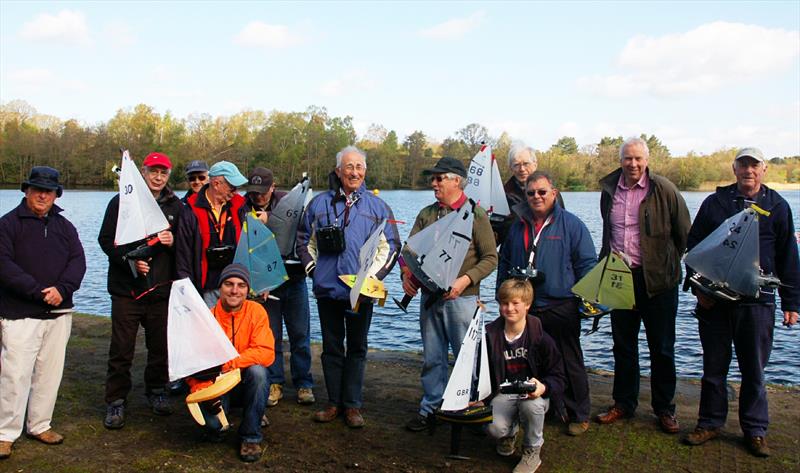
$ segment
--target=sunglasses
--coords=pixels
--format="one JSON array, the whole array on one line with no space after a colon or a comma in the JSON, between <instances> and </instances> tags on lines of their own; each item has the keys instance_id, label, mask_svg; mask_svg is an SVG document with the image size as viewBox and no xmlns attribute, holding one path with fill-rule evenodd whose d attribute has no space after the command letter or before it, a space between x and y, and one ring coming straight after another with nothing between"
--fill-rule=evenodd
<instances>
[{"instance_id":1,"label":"sunglasses","mask_svg":"<svg viewBox=\"0 0 800 473\"><path fill-rule=\"evenodd\" d=\"M439 183L443 181L444 180L449 179L449 177L445 175L436 175L430 177L430 182L435 182Z\"/></svg>"},{"instance_id":2,"label":"sunglasses","mask_svg":"<svg viewBox=\"0 0 800 473\"><path fill-rule=\"evenodd\" d=\"M195 175L197 176L192 176L188 177L188 181L191 182L200 181L202 182L206 180L206 176L204 175Z\"/></svg>"},{"instance_id":3,"label":"sunglasses","mask_svg":"<svg viewBox=\"0 0 800 473\"><path fill-rule=\"evenodd\" d=\"M539 189L540 190L535 190L531 191L531 190L526 191L526 195L530 197L532 197L538 194L541 198L547 195L550 191L551 190L547 190Z\"/></svg>"}]
</instances>

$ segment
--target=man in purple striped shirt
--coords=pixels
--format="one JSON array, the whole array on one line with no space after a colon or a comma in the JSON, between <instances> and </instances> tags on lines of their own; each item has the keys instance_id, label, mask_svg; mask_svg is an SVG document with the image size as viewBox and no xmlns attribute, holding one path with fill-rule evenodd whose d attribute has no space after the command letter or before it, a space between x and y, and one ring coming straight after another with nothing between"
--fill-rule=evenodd
<instances>
[{"instance_id":1,"label":"man in purple striped shirt","mask_svg":"<svg viewBox=\"0 0 800 473\"><path fill-rule=\"evenodd\" d=\"M639 369L638 336L642 322L645 327L651 363L651 405L662 431L676 434L679 430L674 401L676 374L674 357L675 325L678 297L678 284L681 278L680 261L686 247L687 237L691 222L686 204L677 188L667 179L648 170L649 151L646 142L640 138L629 138L620 149L620 168L601 179L601 213L603 220L603 242L600 257L608 255L610 251L622 253L633 273L635 304L634 310L613 310L611 316L615 370L613 393L614 405L595 419L602 424L610 424L622 418L633 416L638 404L640 374Z\"/></svg>"}]
</instances>

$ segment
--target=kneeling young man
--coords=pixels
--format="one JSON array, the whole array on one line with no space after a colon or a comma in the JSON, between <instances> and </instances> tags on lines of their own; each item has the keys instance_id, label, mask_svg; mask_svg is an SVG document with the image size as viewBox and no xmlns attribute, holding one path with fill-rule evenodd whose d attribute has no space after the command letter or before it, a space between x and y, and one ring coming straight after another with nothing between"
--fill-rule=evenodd
<instances>
[{"instance_id":1,"label":"kneeling young man","mask_svg":"<svg viewBox=\"0 0 800 473\"><path fill-rule=\"evenodd\" d=\"M241 383L228 393L220 398L221 402L208 402L200 404L211 438L217 438L223 429L217 416L221 407L228 413L231 397L240 402L243 408L242 420L238 432L241 441L240 456L243 462L256 462L263 452L262 447L261 419L265 409L267 393L267 367L273 363L275 357L274 346L274 339L265 310L261 304L247 300L250 284L250 273L242 264L234 263L224 268L220 276L220 297L216 305L211 309L215 318L240 355L221 366L223 373L239 368L241 372ZM211 381L199 381L194 378L186 378L192 393L213 383Z\"/></svg>"},{"instance_id":2,"label":"kneeling young man","mask_svg":"<svg viewBox=\"0 0 800 473\"><path fill-rule=\"evenodd\" d=\"M497 441L497 453L503 456L509 456L514 453L515 436L520 423L524 433L522 459L514 469L513 473L534 473L541 464L540 449L543 443L543 432L544 418L549 406L549 397L562 393L566 381L561 356L553 339L542 330L541 320L527 313L533 301L533 289L527 281L516 279L508 279L502 283L498 291L498 299L501 316L487 326L486 330L493 396L491 400L493 411L493 421L487 430ZM499 385L506 381L528 381L536 384L536 390L526 395L499 393Z\"/></svg>"}]
</instances>

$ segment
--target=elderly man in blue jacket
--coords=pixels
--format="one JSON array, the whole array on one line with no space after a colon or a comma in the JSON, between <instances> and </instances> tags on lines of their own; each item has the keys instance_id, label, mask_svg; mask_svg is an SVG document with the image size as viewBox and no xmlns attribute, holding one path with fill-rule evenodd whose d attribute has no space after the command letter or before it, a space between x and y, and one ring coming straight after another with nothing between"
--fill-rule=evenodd
<instances>
[{"instance_id":1,"label":"elderly man in blue jacket","mask_svg":"<svg viewBox=\"0 0 800 473\"><path fill-rule=\"evenodd\" d=\"M703 350L703 371L698 421L695 430L684 437L684 442L690 445L699 445L718 436L726 421L728 408L727 376L732 358L732 343L735 348L742 380L740 390L739 421L748 450L757 457L765 457L771 454L765 438L769 422L767 396L765 388L764 370L769 358L773 342L775 299L774 289L762 288L758 298L744 297L737 301L722 301L694 290L698 301L696 313L700 338ZM723 221L753 204L769 212L769 216L759 218L759 253L761 270L766 274L776 275L783 282L779 290L784 326L797 324L800 305L800 265L791 209L785 198L761 183L768 167L762 152L755 148L745 148L738 152L733 164L736 183L719 188L703 202L689 233L687 246L690 250L715 230ZM687 265L687 281L695 272Z\"/></svg>"},{"instance_id":2,"label":"elderly man in blue jacket","mask_svg":"<svg viewBox=\"0 0 800 473\"><path fill-rule=\"evenodd\" d=\"M352 311L349 299L350 290L338 277L342 275L356 274L360 266L359 257L360 249L383 221L387 221L375 260L370 267L370 274L381 281L392 269L400 248L400 241L392 211L385 202L367 190L364 181L367 167L365 153L353 146L347 146L336 155L336 168L330 177L331 189L319 194L311 200L301 221L297 236L297 253L307 273L313 279L313 290L317 303L323 342L322 365L329 401L329 406L313 414L316 422L330 422L343 413L347 425L352 428L364 427L364 420L361 412L363 383L367 351L367 336L374 308L371 300L362 300L356 312Z\"/></svg>"},{"instance_id":3,"label":"elderly man in blue jacket","mask_svg":"<svg viewBox=\"0 0 800 473\"><path fill-rule=\"evenodd\" d=\"M29 436L49 445L62 443L63 436L51 429L52 416L64 367L65 352L71 329L72 295L79 288L86 270L85 255L75 227L59 213L63 210L53 203L63 192L57 169L42 166L33 168L27 181L20 188L26 194L20 205L0 218L0 322L2 326L2 341L0 355L0 459L9 458L14 441L21 435L24 422Z\"/></svg>"}]
</instances>

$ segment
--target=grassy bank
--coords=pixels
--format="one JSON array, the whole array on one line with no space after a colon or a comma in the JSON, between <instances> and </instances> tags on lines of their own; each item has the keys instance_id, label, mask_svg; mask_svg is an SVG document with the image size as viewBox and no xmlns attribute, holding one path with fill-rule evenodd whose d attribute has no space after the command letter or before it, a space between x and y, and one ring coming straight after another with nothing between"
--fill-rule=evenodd
<instances>
[{"instance_id":1,"label":"grassy bank","mask_svg":"<svg viewBox=\"0 0 800 473\"><path fill-rule=\"evenodd\" d=\"M361 431L350 430L341 421L314 425L309 416L326 399L319 362L319 346L315 346L313 369L317 406L299 406L290 387L277 407L268 410L271 425L264 430L266 453L260 462L248 466L237 459L238 445L233 434L222 445L201 442L199 432L180 399L172 399L177 413L165 418L152 415L144 404L142 370L145 359L142 339L134 365L134 388L129 400L129 416L125 429L110 432L102 427L104 374L110 331L109 318L77 315L74 319L73 332L68 348L67 360L53 427L67 437L63 445L49 447L24 437L16 443L11 459L0 461L0 472L175 471L210 472L214 471L327 472L350 471L391 472L456 471L509 472L519 457L501 458L494 453L494 445L486 438L465 431L461 450L474 458L465 462L448 460L450 427L440 426L433 435L406 432L402 426L415 412L421 391L419 381L420 358L418 354L382 351L370 352L365 383L365 418L368 425ZM751 457L739 442L736 401L730 403L732 416L721 439L693 449L680 444L677 436L667 436L656 429L655 419L649 412L649 383L643 378L639 412L635 418L610 426L592 425L588 433L576 439L563 434L563 425L552 420L546 425L542 472L673 472L746 471L767 472L800 471L800 387L770 388L770 442L774 454L768 460ZM694 426L700 387L695 380L681 380L677 394L678 414L684 433ZM610 404L612 378L606 374L594 373L590 375L593 414ZM236 425L240 418L236 410L229 417Z\"/></svg>"}]
</instances>

